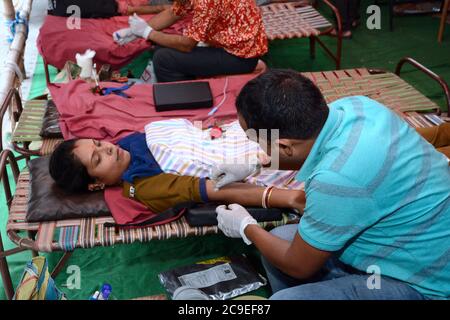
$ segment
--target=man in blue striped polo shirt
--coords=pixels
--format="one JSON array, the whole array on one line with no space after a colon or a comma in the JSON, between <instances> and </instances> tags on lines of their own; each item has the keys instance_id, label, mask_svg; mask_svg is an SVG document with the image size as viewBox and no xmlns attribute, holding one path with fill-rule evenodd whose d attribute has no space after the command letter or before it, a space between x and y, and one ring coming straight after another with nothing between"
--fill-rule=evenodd
<instances>
[{"instance_id":1,"label":"man in blue striped polo shirt","mask_svg":"<svg viewBox=\"0 0 450 320\"><path fill-rule=\"evenodd\" d=\"M305 209L299 224L279 227L270 233L259 227L245 209L237 205L223 206L217 208L219 227L227 236L241 237L249 244L253 242L263 255L263 260L274 294L273 299L450 299L450 176L447 158L438 152L401 118L381 104L364 96L356 96L340 99L327 106L318 88L308 79L293 71L272 70L251 81L243 88L236 102L241 126L245 129L279 129L279 137L266 153L273 155L278 152L280 168L299 170L297 179L305 182ZM266 141L259 141L262 147Z\"/></svg>"}]
</instances>

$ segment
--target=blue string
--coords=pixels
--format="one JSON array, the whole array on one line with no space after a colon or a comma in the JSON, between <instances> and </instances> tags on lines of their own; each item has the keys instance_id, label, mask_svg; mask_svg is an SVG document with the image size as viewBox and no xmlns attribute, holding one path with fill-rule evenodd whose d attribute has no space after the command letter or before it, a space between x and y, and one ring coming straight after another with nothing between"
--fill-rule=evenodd
<instances>
[{"instance_id":1,"label":"blue string","mask_svg":"<svg viewBox=\"0 0 450 320\"><path fill-rule=\"evenodd\" d=\"M14 20L8 21L6 23L10 31L10 33L8 36L7 41L11 44L15 36L16 30L16 26L20 24L21 24L25 25L26 29L26 34L28 34L29 28L28 22L27 19L23 18L20 16L20 12L17 12Z\"/></svg>"}]
</instances>

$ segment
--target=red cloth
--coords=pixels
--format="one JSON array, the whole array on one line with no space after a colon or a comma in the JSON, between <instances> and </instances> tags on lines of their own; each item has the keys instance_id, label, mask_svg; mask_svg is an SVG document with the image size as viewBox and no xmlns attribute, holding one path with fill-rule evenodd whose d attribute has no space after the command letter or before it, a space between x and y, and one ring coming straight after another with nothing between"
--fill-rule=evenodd
<instances>
[{"instance_id":1,"label":"red cloth","mask_svg":"<svg viewBox=\"0 0 450 320\"><path fill-rule=\"evenodd\" d=\"M105 190L104 194L105 200L111 212L116 224L123 226L141 224L139 223L147 222L157 216L158 214L151 211L144 205L137 201L122 196L122 187L110 187ZM181 210L177 215L165 220L147 225L148 226L154 226L169 223L179 218L184 214L185 210Z\"/></svg>"},{"instance_id":2,"label":"red cloth","mask_svg":"<svg viewBox=\"0 0 450 320\"><path fill-rule=\"evenodd\" d=\"M120 14L125 15L127 14L127 7L130 6L134 7L139 6L146 6L152 4L148 1L150 0L116 0L118 7L118 11Z\"/></svg>"},{"instance_id":3,"label":"red cloth","mask_svg":"<svg viewBox=\"0 0 450 320\"><path fill-rule=\"evenodd\" d=\"M236 120L235 100L241 89L249 80L258 74L250 74L246 75L229 76L225 102L219 108L212 117L207 116L211 109L176 110L157 113L154 106L152 84L136 84L124 92L133 98L127 99L113 94L105 96L93 94L90 89L95 85L81 80L72 81L67 84L50 84L49 88L51 95L60 114L60 126L64 139L81 138L90 138L110 141L114 143L123 137L134 132L143 132L146 124L155 121L173 118L185 118L195 122L204 120L204 127L214 124L214 120L223 121ZM214 99L214 105L218 105L222 100L226 77L204 80L209 81ZM117 87L123 85L118 83L102 82L101 87Z\"/></svg>"},{"instance_id":4,"label":"red cloth","mask_svg":"<svg viewBox=\"0 0 450 320\"><path fill-rule=\"evenodd\" d=\"M181 110L162 112L156 112L153 101L152 85L144 84L136 84L125 92L133 98L127 99L113 94L106 96L95 95L89 90L93 85L80 80L72 81L67 84L53 84L49 86L50 93L60 114L60 126L65 139L76 138L92 138L116 142L121 138L136 131L143 132L146 124L158 120L183 117L192 121L207 120L203 122L204 128L217 121L227 122L236 119L235 99L244 85L264 70L260 69L253 74L228 76L227 95L225 102L221 105L215 114L209 117L208 113L212 109ZM105 190L105 200L117 224L139 223L156 215L143 205L133 200L122 196L122 187L110 187ZM226 81L226 76L207 80L210 84L214 100L214 107L221 102ZM123 84L111 83L101 83L101 86L120 86Z\"/></svg>"},{"instance_id":5,"label":"red cloth","mask_svg":"<svg viewBox=\"0 0 450 320\"><path fill-rule=\"evenodd\" d=\"M118 16L107 19L81 19L80 29L69 29L67 25L71 18L61 17L48 15L45 19L44 23L41 28L37 40L37 46L40 53L47 63L56 67L61 70L68 60L76 62L75 53L84 53L88 48L97 51L94 60L99 68L104 64L110 64L113 69L118 69L129 63L132 59L151 47L151 43L140 38L123 46L119 46L112 38L112 33L120 29L129 27L128 20L128 16ZM181 34L189 18L179 21L169 28L163 31L174 34ZM142 15L143 19L148 20L155 15Z\"/></svg>"}]
</instances>

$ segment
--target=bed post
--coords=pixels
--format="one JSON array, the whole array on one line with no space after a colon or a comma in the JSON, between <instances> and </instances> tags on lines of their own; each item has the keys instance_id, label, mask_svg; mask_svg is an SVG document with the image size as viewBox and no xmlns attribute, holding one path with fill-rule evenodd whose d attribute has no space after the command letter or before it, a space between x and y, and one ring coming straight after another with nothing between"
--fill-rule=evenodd
<instances>
[{"instance_id":1,"label":"bed post","mask_svg":"<svg viewBox=\"0 0 450 320\"><path fill-rule=\"evenodd\" d=\"M19 171L16 160L13 154L10 150L3 150L0 154L0 180L2 180L8 209L9 210L13 197L11 191L8 175L6 168L8 164L9 164L13 173L13 176L16 182L19 174ZM25 251L21 248L17 248L10 250L5 251L1 235L0 233L0 270L4 288L6 293L7 299L12 299L14 292L11 277L8 266L6 258L8 256L18 252Z\"/></svg>"},{"instance_id":2,"label":"bed post","mask_svg":"<svg viewBox=\"0 0 450 320\"><path fill-rule=\"evenodd\" d=\"M443 78L438 75L415 60L410 57L403 57L398 63L395 70L395 74L400 77L401 70L404 64L407 63L411 65L438 83L441 87L444 93L444 96L446 100L447 112L450 113L450 90L448 85ZM438 113L441 114L441 110L439 107Z\"/></svg>"},{"instance_id":3,"label":"bed post","mask_svg":"<svg viewBox=\"0 0 450 320\"><path fill-rule=\"evenodd\" d=\"M5 250L4 249L1 234L0 235L0 271L6 296L7 299L10 300L12 299L14 292L11 277L8 266L6 258L6 255L4 255Z\"/></svg>"},{"instance_id":4,"label":"bed post","mask_svg":"<svg viewBox=\"0 0 450 320\"><path fill-rule=\"evenodd\" d=\"M3 0L3 15L5 20L8 21L13 20L15 15L15 12L12 0Z\"/></svg>"}]
</instances>

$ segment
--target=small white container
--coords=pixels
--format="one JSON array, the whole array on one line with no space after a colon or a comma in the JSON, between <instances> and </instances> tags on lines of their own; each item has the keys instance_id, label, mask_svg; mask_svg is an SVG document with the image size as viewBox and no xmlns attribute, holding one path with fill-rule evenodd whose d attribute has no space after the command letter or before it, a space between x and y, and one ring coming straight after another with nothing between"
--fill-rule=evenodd
<instances>
[{"instance_id":1,"label":"small white container","mask_svg":"<svg viewBox=\"0 0 450 320\"><path fill-rule=\"evenodd\" d=\"M174 291L173 295L172 300L211 300L211 298L202 291L196 288L194 288L186 286L181 286Z\"/></svg>"},{"instance_id":2,"label":"small white container","mask_svg":"<svg viewBox=\"0 0 450 320\"><path fill-rule=\"evenodd\" d=\"M78 64L81 68L80 78L91 78L93 69L93 57L95 56L96 52L88 48L84 54L77 53L76 56L77 66Z\"/></svg>"}]
</instances>

